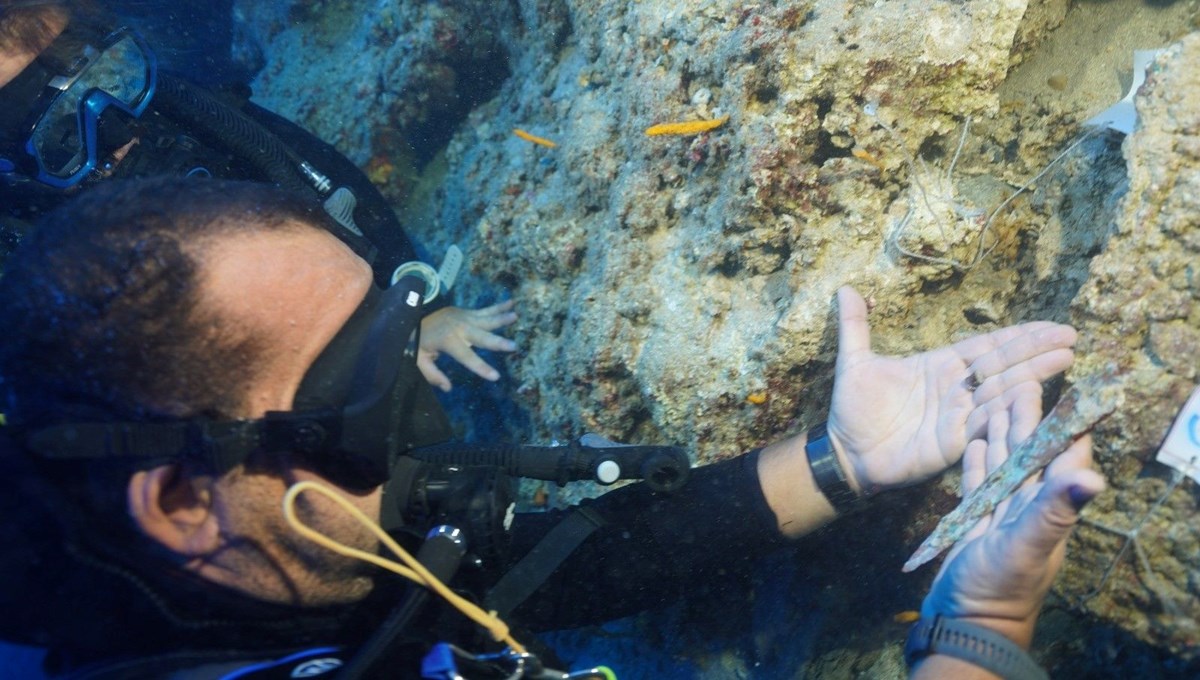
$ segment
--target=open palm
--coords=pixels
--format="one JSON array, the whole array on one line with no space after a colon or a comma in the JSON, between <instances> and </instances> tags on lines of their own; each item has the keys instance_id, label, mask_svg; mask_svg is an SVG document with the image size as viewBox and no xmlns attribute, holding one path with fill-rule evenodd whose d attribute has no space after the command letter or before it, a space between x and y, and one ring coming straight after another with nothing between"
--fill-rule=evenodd
<instances>
[{"instance_id":1,"label":"open palm","mask_svg":"<svg viewBox=\"0 0 1200 680\"><path fill-rule=\"evenodd\" d=\"M905 358L881 356L871 352L867 308L861 296L848 286L838 290L839 318L839 346L832 403L828 421L830 436L848 458L853 483L868 493L915 483L936 475L960 459L969 440L984 435L990 415L1014 410L1040 409L1041 382L1070 367L1076 335L1071 327L1050 322L1031 322L968 338L955 344Z\"/></svg>"}]
</instances>

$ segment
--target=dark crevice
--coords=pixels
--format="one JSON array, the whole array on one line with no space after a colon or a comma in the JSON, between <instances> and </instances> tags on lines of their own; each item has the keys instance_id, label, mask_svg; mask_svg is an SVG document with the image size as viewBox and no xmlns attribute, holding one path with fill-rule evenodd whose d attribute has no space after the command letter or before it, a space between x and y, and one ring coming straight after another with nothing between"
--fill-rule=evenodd
<instances>
[{"instance_id":1,"label":"dark crevice","mask_svg":"<svg viewBox=\"0 0 1200 680\"><path fill-rule=\"evenodd\" d=\"M824 128L823 123L817 130L817 143L812 160L815 165L820 166L830 159L851 156L851 149L837 146L833 141L832 137ZM817 116L822 122L832 109L834 101L833 97L829 95L823 95L814 100L817 106Z\"/></svg>"},{"instance_id":2,"label":"dark crevice","mask_svg":"<svg viewBox=\"0 0 1200 680\"><path fill-rule=\"evenodd\" d=\"M918 157L930 161L935 161L942 158L946 155L946 150L941 137L935 135L925 139L918 150Z\"/></svg>"},{"instance_id":3,"label":"dark crevice","mask_svg":"<svg viewBox=\"0 0 1200 680\"><path fill-rule=\"evenodd\" d=\"M511 76L508 53L497 47L494 53L500 58L456 62L449 65L457 79L453 94L446 107L431 114L428 119L412 123L407 132L406 137L412 148L418 167L422 168L444 148L471 110L496 96L501 86Z\"/></svg>"},{"instance_id":4,"label":"dark crevice","mask_svg":"<svg viewBox=\"0 0 1200 680\"><path fill-rule=\"evenodd\" d=\"M758 88L752 93L752 97L758 104L767 104L773 102L778 98L779 92L778 87L772 84L768 84Z\"/></svg>"}]
</instances>

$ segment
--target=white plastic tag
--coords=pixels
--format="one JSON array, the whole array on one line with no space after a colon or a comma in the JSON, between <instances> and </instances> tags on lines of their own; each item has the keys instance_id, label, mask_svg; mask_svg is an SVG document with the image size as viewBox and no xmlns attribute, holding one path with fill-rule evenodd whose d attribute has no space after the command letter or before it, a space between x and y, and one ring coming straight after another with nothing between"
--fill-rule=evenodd
<instances>
[{"instance_id":1,"label":"white plastic tag","mask_svg":"<svg viewBox=\"0 0 1200 680\"><path fill-rule=\"evenodd\" d=\"M1178 470L1200 483L1200 386L1192 394L1177 417L1156 457L1157 460Z\"/></svg>"},{"instance_id":2,"label":"white plastic tag","mask_svg":"<svg viewBox=\"0 0 1200 680\"><path fill-rule=\"evenodd\" d=\"M446 255L437 273L438 277L441 281L444 288L447 290L451 289L461 269L464 259L462 251L456 245L451 244L447 251Z\"/></svg>"},{"instance_id":3,"label":"white plastic tag","mask_svg":"<svg viewBox=\"0 0 1200 680\"><path fill-rule=\"evenodd\" d=\"M1134 102L1134 98L1138 90L1145 80L1146 71L1151 62L1164 50L1161 48L1152 50L1135 50L1134 55L1134 65L1131 85L1125 96L1119 101L1095 116L1085 121L1084 125L1091 126L1106 127L1125 134L1131 134L1136 124L1137 114Z\"/></svg>"}]
</instances>

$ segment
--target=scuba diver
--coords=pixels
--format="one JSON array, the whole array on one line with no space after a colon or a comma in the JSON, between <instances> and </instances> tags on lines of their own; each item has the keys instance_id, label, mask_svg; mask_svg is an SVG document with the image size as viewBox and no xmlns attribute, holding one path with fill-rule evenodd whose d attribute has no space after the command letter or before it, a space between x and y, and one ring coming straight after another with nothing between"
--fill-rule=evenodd
<instances>
[{"instance_id":1,"label":"scuba diver","mask_svg":"<svg viewBox=\"0 0 1200 680\"><path fill-rule=\"evenodd\" d=\"M32 221L73 194L110 179L167 175L245 179L286 187L335 219L340 237L373 266L380 284L385 286L399 267L420 272L433 287L431 301L442 295L436 306L428 307L420 364L423 375L446 392L453 385L434 362L444 352L487 381L499 380L499 373L476 353L473 348L512 352L516 344L492 332L516 321L512 300L473 311L444 305L461 263L461 254L452 249L440 271L421 261L392 208L360 169L333 148L291 122L250 102L248 88L233 86L211 91L158 68L155 52L137 32L124 27L114 31L110 16L79 2L72 20L67 2L4 2L9 24L23 29L7 37L13 53L5 58L12 73L0 77L0 251L7 252L20 240Z\"/></svg>"},{"instance_id":2,"label":"scuba diver","mask_svg":"<svg viewBox=\"0 0 1200 680\"><path fill-rule=\"evenodd\" d=\"M47 670L70 677L306 677L322 668L345 677L605 678L602 667L567 673L525 633L602 622L675 601L704 581L732 579L768 553L827 524L872 495L930 478L967 453L964 480L982 481L972 470L1000 464L1011 429L1014 442L1031 433L1041 409L1040 382L1070 365L1072 329L1043 321L1011 327L900 360L871 353L865 301L848 287L839 293L839 354L827 426L731 459L692 469L678 449L585 440L559 447L483 447L452 442L430 387L414 364L425 280L411 275L382 290L366 262L334 234L335 225L274 186L166 177L101 184L47 215L21 244L0 281L0 325L20 329L0 349L7 447L0 459L3 540L0 639L49 648ZM998 655L1025 669L1032 627L1078 510L1103 484L1089 469L1086 443L1063 456L1037 497L956 554L927 602L930 618L911 642L915 663L948 664L964 655L943 636L988 636ZM513 475L556 481L642 479L568 509L515 514L508 482ZM404 567L382 560L382 545L402 556ZM966 657L976 667L995 670L999 661Z\"/></svg>"},{"instance_id":3,"label":"scuba diver","mask_svg":"<svg viewBox=\"0 0 1200 680\"><path fill-rule=\"evenodd\" d=\"M872 354L864 300L848 288L839 293L839 353L827 425L735 458L693 469L676 447L623 446L590 436L560 447L490 447L455 443L419 362L425 302L436 282L416 270L384 277L336 210L317 209L284 187L182 174L96 183L40 218L7 262L0 283L0 324L12 330L0 353L4 425L0 477L5 551L0 559L0 639L47 648L46 671L80 678L464 677L607 678L603 667L567 673L523 632L593 624L673 602L701 579L727 578L772 551L831 522L870 495L929 479L968 454L981 469L980 440L996 450L1012 431L1029 434L1040 410L1040 383L1070 366L1074 330L1051 322L1022 324L903 359ZM1058 554L1078 507L1100 489L1079 447L1015 522L1001 522L990 536L963 547L936 586L910 646L918 674L964 660L975 670L1028 672L1027 640L1056 563L1038 551ZM0 79L37 95L20 115L4 110L10 187L64 186L120 168L137 148L116 134L117 152L103 158L101 122L111 112L139 122L150 109L147 90L105 77L105 53L150 54L129 31L79 33L46 22L48 45L12 50L11 15L0 16ZM512 476L565 482L639 480L569 509L516 514L509 489ZM987 636L995 659L954 647L941 632ZM384 546L402 556L403 566L380 559ZM1014 581L1035 586L998 593L995 585ZM73 126L50 114L61 108L75 113ZM968 564L992 568L981 581ZM101 81L73 95L74 84ZM988 450L988 466L1006 454Z\"/></svg>"}]
</instances>

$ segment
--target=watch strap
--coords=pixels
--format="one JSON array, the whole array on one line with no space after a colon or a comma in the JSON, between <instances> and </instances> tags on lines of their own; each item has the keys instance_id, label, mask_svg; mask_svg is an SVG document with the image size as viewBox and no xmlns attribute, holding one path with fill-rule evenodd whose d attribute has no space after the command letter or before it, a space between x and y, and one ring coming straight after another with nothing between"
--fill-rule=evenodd
<instances>
[{"instance_id":1,"label":"watch strap","mask_svg":"<svg viewBox=\"0 0 1200 680\"><path fill-rule=\"evenodd\" d=\"M848 482L844 469L838 459L828 435L826 424L823 423L809 430L805 448L811 472L818 488L830 503L838 514L844 514L854 509L858 499Z\"/></svg>"},{"instance_id":2,"label":"watch strap","mask_svg":"<svg viewBox=\"0 0 1200 680\"><path fill-rule=\"evenodd\" d=\"M917 661L931 654L941 654L963 660L1008 680L1048 680L1049 676L1021 647L999 633L983 627L956 619L939 616L931 620L922 618L910 630L904 650L905 661L910 667Z\"/></svg>"}]
</instances>

